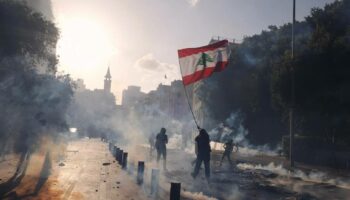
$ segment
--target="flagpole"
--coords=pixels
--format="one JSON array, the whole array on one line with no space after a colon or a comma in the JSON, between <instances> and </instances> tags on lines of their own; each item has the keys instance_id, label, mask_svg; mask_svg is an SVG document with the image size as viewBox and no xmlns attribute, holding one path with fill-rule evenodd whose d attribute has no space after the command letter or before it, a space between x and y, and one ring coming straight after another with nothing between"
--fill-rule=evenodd
<instances>
[{"instance_id":1,"label":"flagpole","mask_svg":"<svg viewBox=\"0 0 350 200\"><path fill-rule=\"evenodd\" d=\"M191 105L189 100L189 96L186 89L183 78L183 74L180 62L180 59L179 61L180 71L182 79L184 90L187 100L189 107L190 110L193 117L193 119L198 129L200 129L200 128L197 121L195 116ZM214 43L221 46L215 46L218 52L220 50L219 47L224 47L228 48L228 42L227 40L223 40L216 43ZM208 50L202 50L196 53L202 53L201 57L203 64L202 62L201 66L202 64L204 68L208 67L206 65L206 60L207 60L205 52L206 51ZM179 50L179 60L180 58L180 51L182 50ZM196 49L199 49L204 47L200 47ZM228 61L229 57L228 59L227 57L227 63ZM211 45L215 45L213 44L211 44ZM228 56L230 56L229 54ZM198 63L197 65L199 65Z\"/></svg>"},{"instance_id":2,"label":"flagpole","mask_svg":"<svg viewBox=\"0 0 350 200\"><path fill-rule=\"evenodd\" d=\"M186 97L189 107L190 110L193 117L193 119L198 129L200 128L197 121L195 116L191 105L189 101L189 97L185 86L183 83L183 80L182 73L183 75L182 71L180 63L179 62L181 76L182 78L182 83Z\"/></svg>"},{"instance_id":3,"label":"flagpole","mask_svg":"<svg viewBox=\"0 0 350 200\"><path fill-rule=\"evenodd\" d=\"M183 84L184 89L187 100L189 107L190 110L192 114L193 118L194 121L198 129L200 128L197 121L193 111L192 108L192 107L189 101L189 98L185 85Z\"/></svg>"}]
</instances>

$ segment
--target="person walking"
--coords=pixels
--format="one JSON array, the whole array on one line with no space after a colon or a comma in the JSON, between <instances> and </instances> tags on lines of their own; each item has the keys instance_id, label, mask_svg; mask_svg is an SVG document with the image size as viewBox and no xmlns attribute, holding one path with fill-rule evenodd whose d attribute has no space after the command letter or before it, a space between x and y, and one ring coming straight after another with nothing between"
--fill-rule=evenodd
<instances>
[{"instance_id":1,"label":"person walking","mask_svg":"<svg viewBox=\"0 0 350 200\"><path fill-rule=\"evenodd\" d=\"M166 158L167 154L166 149L166 145L168 142L168 136L164 133L166 133L166 129L165 128L161 128L160 133L158 133L156 137L156 141L155 145L157 152L157 162L159 163L160 158L162 155L163 159L163 169L166 170Z\"/></svg>"},{"instance_id":2,"label":"person walking","mask_svg":"<svg viewBox=\"0 0 350 200\"><path fill-rule=\"evenodd\" d=\"M235 144L234 144L232 139L229 139L224 145L224 151L220 164L221 167L223 161L226 156L231 166L233 166L233 163L231 159L231 155L233 151ZM237 144L236 146L236 150L238 150Z\"/></svg>"}]
</instances>

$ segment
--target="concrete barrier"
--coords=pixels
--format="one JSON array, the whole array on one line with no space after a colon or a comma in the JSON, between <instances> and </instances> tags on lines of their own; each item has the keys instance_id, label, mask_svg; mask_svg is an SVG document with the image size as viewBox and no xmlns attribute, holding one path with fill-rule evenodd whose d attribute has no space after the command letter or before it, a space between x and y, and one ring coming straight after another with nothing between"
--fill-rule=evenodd
<instances>
[{"instance_id":1,"label":"concrete barrier","mask_svg":"<svg viewBox=\"0 0 350 200\"><path fill-rule=\"evenodd\" d=\"M118 162L121 166L122 165L123 157L123 152L124 154L123 150L121 150L119 151Z\"/></svg>"},{"instance_id":2,"label":"concrete barrier","mask_svg":"<svg viewBox=\"0 0 350 200\"><path fill-rule=\"evenodd\" d=\"M151 178L151 195L152 195L156 196L158 194L159 180L159 169L152 169Z\"/></svg>"},{"instance_id":3,"label":"concrete barrier","mask_svg":"<svg viewBox=\"0 0 350 200\"><path fill-rule=\"evenodd\" d=\"M112 155L115 156L116 156L116 151L117 147L115 146L113 146L113 151Z\"/></svg>"}]
</instances>

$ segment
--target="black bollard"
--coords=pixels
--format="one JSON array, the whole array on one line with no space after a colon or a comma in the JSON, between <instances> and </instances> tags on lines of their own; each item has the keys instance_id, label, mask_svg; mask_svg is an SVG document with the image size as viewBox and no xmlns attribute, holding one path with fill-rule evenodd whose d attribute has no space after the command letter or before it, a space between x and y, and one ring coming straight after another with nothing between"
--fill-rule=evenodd
<instances>
[{"instance_id":1,"label":"black bollard","mask_svg":"<svg viewBox=\"0 0 350 200\"><path fill-rule=\"evenodd\" d=\"M129 153L125 152L123 153L122 168L122 169L126 169L127 167L127 160L128 154Z\"/></svg>"},{"instance_id":2,"label":"black bollard","mask_svg":"<svg viewBox=\"0 0 350 200\"><path fill-rule=\"evenodd\" d=\"M117 162L118 161L120 149L117 147L116 150L115 158Z\"/></svg>"},{"instance_id":3,"label":"black bollard","mask_svg":"<svg viewBox=\"0 0 350 200\"><path fill-rule=\"evenodd\" d=\"M139 161L138 163L138 167L137 180L137 184L141 185L142 183L143 185L144 171L145 166L144 161Z\"/></svg>"},{"instance_id":4,"label":"black bollard","mask_svg":"<svg viewBox=\"0 0 350 200\"><path fill-rule=\"evenodd\" d=\"M116 156L116 148L118 147L114 146L113 147L113 154L111 155Z\"/></svg>"},{"instance_id":5,"label":"black bollard","mask_svg":"<svg viewBox=\"0 0 350 200\"><path fill-rule=\"evenodd\" d=\"M158 192L159 182L159 169L152 169L151 180L151 194L155 196L156 196Z\"/></svg>"},{"instance_id":6,"label":"black bollard","mask_svg":"<svg viewBox=\"0 0 350 200\"><path fill-rule=\"evenodd\" d=\"M124 154L123 150L120 150L119 153L118 163L121 165L122 165L123 157L123 152Z\"/></svg>"},{"instance_id":7,"label":"black bollard","mask_svg":"<svg viewBox=\"0 0 350 200\"><path fill-rule=\"evenodd\" d=\"M182 183L173 183L172 181L170 191L170 200L180 200L181 184Z\"/></svg>"}]
</instances>

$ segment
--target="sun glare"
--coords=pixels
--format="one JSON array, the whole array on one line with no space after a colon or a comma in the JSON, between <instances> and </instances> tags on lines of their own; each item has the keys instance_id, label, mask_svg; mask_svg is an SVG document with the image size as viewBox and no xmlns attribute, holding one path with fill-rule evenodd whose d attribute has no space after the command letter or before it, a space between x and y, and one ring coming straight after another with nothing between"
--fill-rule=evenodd
<instances>
[{"instance_id":1,"label":"sun glare","mask_svg":"<svg viewBox=\"0 0 350 200\"><path fill-rule=\"evenodd\" d=\"M112 55L116 53L116 50L114 46L110 35L106 29L106 27L101 26L99 23L93 20L89 20L88 18L78 18L76 19L63 19L59 20L59 26L61 33L61 37L58 43L57 50L63 70L69 70L70 73L77 74L81 73L81 69L90 70L94 71L101 67L107 67L105 66L100 66L106 64Z\"/></svg>"}]
</instances>

